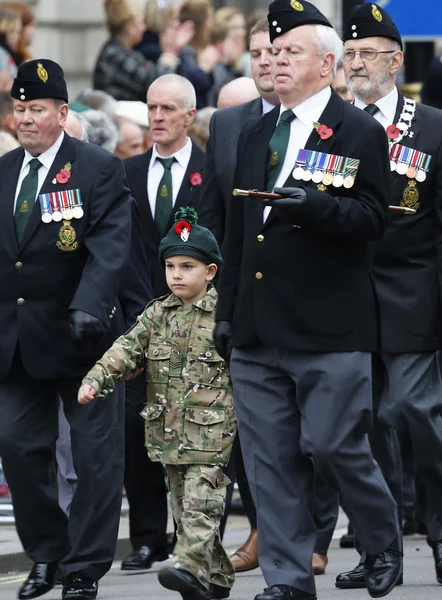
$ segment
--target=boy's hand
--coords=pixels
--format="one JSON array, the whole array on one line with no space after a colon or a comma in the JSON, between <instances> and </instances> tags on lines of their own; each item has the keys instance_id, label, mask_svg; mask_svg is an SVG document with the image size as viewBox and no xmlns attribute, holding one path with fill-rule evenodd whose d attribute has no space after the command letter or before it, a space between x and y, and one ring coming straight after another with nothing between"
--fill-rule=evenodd
<instances>
[{"instance_id":1,"label":"boy's hand","mask_svg":"<svg viewBox=\"0 0 442 600\"><path fill-rule=\"evenodd\" d=\"M78 392L78 402L81 404L87 404L94 400L95 396L97 395L97 391L91 386L87 384L83 384L80 388Z\"/></svg>"}]
</instances>

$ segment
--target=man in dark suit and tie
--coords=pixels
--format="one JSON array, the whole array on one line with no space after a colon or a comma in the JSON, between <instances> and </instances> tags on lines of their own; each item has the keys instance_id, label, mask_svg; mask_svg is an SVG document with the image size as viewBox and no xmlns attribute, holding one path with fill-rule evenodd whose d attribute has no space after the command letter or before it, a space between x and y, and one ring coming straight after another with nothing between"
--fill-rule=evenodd
<instances>
[{"instance_id":1,"label":"man in dark suit and tie","mask_svg":"<svg viewBox=\"0 0 442 600\"><path fill-rule=\"evenodd\" d=\"M221 247L225 236L225 225L228 204L232 196L232 185L236 162L236 152L239 136L244 123L250 119L255 119L272 110L279 100L273 88L270 69L271 61L271 45L269 37L269 26L267 20L260 20L252 29L250 35L250 44L251 66L252 75L260 97L251 101L215 112L210 122L210 135L206 149L205 173L201 195L202 200L199 216L199 222L212 231Z\"/></svg>"},{"instance_id":2,"label":"man in dark suit and tie","mask_svg":"<svg viewBox=\"0 0 442 600\"><path fill-rule=\"evenodd\" d=\"M153 146L147 153L125 160L124 164L131 192L137 203L140 217L140 227L146 255L152 274L152 285L154 297L168 293L164 272L158 258L158 250L161 239L173 224L173 215L179 207L188 206L198 209L204 161L204 154L187 136L187 131L196 114L196 100L194 88L188 80L178 75L171 74L160 77L150 86L147 96L147 107ZM130 537L134 552L122 562L122 570L149 569L153 562L167 559L167 503L166 488L162 465L149 461L144 442L144 421L139 414L146 402L144 379L140 377L126 383L126 450L125 485L129 506Z\"/></svg>"},{"instance_id":3,"label":"man in dark suit and tie","mask_svg":"<svg viewBox=\"0 0 442 600\"><path fill-rule=\"evenodd\" d=\"M282 104L259 120L246 122L238 142L235 188L283 191L286 198L278 200L237 199L229 205L214 340L220 354L228 358L231 350L231 374L246 470L257 509L259 540L259 562L268 586L255 600L314 600L316 595L312 564L316 536L311 511L314 466L333 489L339 491L367 555L365 570L369 593L375 598L388 594L402 575L402 555L394 549L399 530L394 500L371 453L367 435L371 420L371 352L378 347L376 301L370 275L370 242L379 239L385 231L388 211L389 171L388 146L383 129L366 114L347 103L331 90L334 66L342 53L342 42L322 13L307 1L275 0L269 7L270 36L275 57L272 70L274 85Z\"/></svg>"},{"instance_id":4,"label":"man in dark suit and tie","mask_svg":"<svg viewBox=\"0 0 442 600\"><path fill-rule=\"evenodd\" d=\"M372 444L376 458L395 497L400 501L402 496L402 480L401 463L386 440L390 426L397 431L400 441L412 456L415 470L425 496L425 510L422 516L428 533L428 542L433 551L437 581L442 584L442 385L437 353L441 349L442 329L441 293L442 261L441 248L442 186L442 112L403 96L396 87L395 78L403 63L402 40L399 31L386 11L380 6L370 3L355 7L345 27L344 69L350 90L355 94L355 106L367 112L384 127L389 139L391 163L391 190L389 204L416 209L415 215L391 215L385 237L374 245L372 273L379 300L381 331L381 350L373 359L373 376L378 382L378 393L374 395L376 414ZM366 587L360 564L354 570L339 575L335 584L341 588Z\"/></svg>"},{"instance_id":5,"label":"man in dark suit and tie","mask_svg":"<svg viewBox=\"0 0 442 600\"><path fill-rule=\"evenodd\" d=\"M34 565L18 596L22 600L41 596L53 587L58 567L64 575L63 598L96 598L99 579L111 568L117 539L121 506L123 471L123 396L120 389L91 409L77 404L77 393L82 377L124 328L117 298L126 272L131 236L130 195L121 161L102 149L71 138L63 131L68 111L67 87L61 67L52 61L41 58L21 65L11 91L18 138L22 146L0 158L0 331L0 454L12 494L17 530L24 548ZM73 454L78 481L68 519L59 506L54 451L57 434L59 398L63 403L64 411L70 425Z\"/></svg>"}]
</instances>

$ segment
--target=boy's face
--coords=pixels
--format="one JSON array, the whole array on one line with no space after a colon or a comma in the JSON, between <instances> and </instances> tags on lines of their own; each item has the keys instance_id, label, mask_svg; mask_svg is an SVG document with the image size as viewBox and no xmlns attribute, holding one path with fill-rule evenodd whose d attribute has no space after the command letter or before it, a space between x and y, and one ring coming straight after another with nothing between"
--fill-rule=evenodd
<instances>
[{"instance_id":1,"label":"boy's face","mask_svg":"<svg viewBox=\"0 0 442 600\"><path fill-rule=\"evenodd\" d=\"M195 302L202 298L206 295L208 283L213 279L217 271L217 267L214 263L208 265L197 259L189 256L181 255L169 257L165 260L166 278L167 284L171 291L185 303L190 304Z\"/></svg>"}]
</instances>

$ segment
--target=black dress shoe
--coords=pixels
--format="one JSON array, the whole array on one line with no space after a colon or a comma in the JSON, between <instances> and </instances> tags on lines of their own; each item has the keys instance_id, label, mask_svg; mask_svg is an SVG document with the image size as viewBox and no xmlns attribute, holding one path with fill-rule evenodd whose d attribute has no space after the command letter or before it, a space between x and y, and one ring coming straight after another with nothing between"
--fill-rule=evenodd
<instances>
[{"instance_id":1,"label":"black dress shoe","mask_svg":"<svg viewBox=\"0 0 442 600\"><path fill-rule=\"evenodd\" d=\"M435 562L436 573L436 577L439 584L442 584L442 540L435 542L427 541L432 548Z\"/></svg>"},{"instance_id":2,"label":"black dress shoe","mask_svg":"<svg viewBox=\"0 0 442 600\"><path fill-rule=\"evenodd\" d=\"M309 594L291 586L285 585L275 585L264 589L264 592L256 595L254 600L316 600L316 595Z\"/></svg>"},{"instance_id":3,"label":"black dress shoe","mask_svg":"<svg viewBox=\"0 0 442 600\"><path fill-rule=\"evenodd\" d=\"M351 589L366 588L367 586L365 578L364 569L364 554L363 556L358 564L353 570L339 574L336 579L335 586L341 589ZM403 585L403 578L402 573L399 579L395 585Z\"/></svg>"},{"instance_id":4,"label":"black dress shoe","mask_svg":"<svg viewBox=\"0 0 442 600\"><path fill-rule=\"evenodd\" d=\"M168 556L168 548L152 548L148 546L142 546L133 552L122 561L121 570L145 570L150 568L154 562L167 560Z\"/></svg>"},{"instance_id":5,"label":"black dress shoe","mask_svg":"<svg viewBox=\"0 0 442 600\"><path fill-rule=\"evenodd\" d=\"M387 595L400 582L403 572L403 566L402 553L389 549L374 556L367 556L364 567L365 578L369 595L374 598L379 598Z\"/></svg>"},{"instance_id":6,"label":"black dress shoe","mask_svg":"<svg viewBox=\"0 0 442 600\"><path fill-rule=\"evenodd\" d=\"M231 589L226 587L215 585L217 584L211 584L212 599L217 599L215 600L229 598Z\"/></svg>"},{"instance_id":7,"label":"black dress shoe","mask_svg":"<svg viewBox=\"0 0 442 600\"><path fill-rule=\"evenodd\" d=\"M161 585L166 588L181 593L184 600L212 600L212 591L207 589L189 572L185 570L172 567L165 567L158 572L158 579Z\"/></svg>"},{"instance_id":8,"label":"black dress shoe","mask_svg":"<svg viewBox=\"0 0 442 600\"><path fill-rule=\"evenodd\" d=\"M349 548L354 548L354 535L352 534L345 534L341 536L339 544L340 548L346 549Z\"/></svg>"},{"instance_id":9,"label":"black dress shoe","mask_svg":"<svg viewBox=\"0 0 442 600\"><path fill-rule=\"evenodd\" d=\"M79 600L93 600L97 597L98 589L98 582L83 575L77 572L73 572L65 575L65 578L62 593L62 600L68 599Z\"/></svg>"},{"instance_id":10,"label":"black dress shoe","mask_svg":"<svg viewBox=\"0 0 442 600\"><path fill-rule=\"evenodd\" d=\"M35 563L27 579L21 587L18 593L18 598L21 600L26 600L36 598L50 591L55 586L55 580L58 569L58 563L52 562L54 563Z\"/></svg>"}]
</instances>

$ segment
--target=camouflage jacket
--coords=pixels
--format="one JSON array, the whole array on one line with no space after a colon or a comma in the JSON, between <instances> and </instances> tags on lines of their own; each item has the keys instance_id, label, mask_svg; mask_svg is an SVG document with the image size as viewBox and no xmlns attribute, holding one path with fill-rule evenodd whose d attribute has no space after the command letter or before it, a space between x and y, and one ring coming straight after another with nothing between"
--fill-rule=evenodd
<instances>
[{"instance_id":1,"label":"camouflage jacket","mask_svg":"<svg viewBox=\"0 0 442 600\"><path fill-rule=\"evenodd\" d=\"M164 464L194 464L225 465L228 460L236 431L236 422L230 377L227 365L217 353L212 340L217 294L212 286L204 298L191 305L185 304L173 294L158 299L149 304L130 331L117 339L113 345L96 364L82 382L92 386L99 392L98 396L108 396L117 381L142 368L146 370L147 404L141 415L146 419L145 441L151 460L160 461Z\"/></svg>"}]
</instances>

